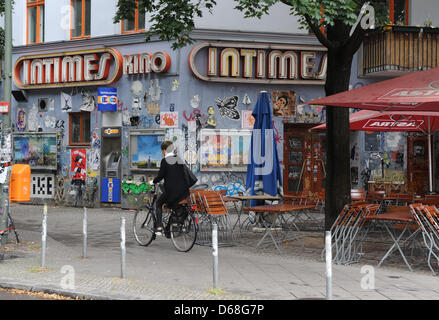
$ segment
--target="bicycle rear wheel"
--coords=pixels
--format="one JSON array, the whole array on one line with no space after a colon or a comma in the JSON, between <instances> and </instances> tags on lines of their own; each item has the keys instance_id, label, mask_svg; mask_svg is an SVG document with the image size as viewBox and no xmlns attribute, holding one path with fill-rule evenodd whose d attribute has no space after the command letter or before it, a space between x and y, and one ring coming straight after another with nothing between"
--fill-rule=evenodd
<instances>
[{"instance_id":1,"label":"bicycle rear wheel","mask_svg":"<svg viewBox=\"0 0 439 320\"><path fill-rule=\"evenodd\" d=\"M134 216L133 225L134 233L136 241L142 246L148 246L155 238L155 234L153 230L154 224L154 219L151 210L139 209L141 210L137 210Z\"/></svg>"},{"instance_id":2,"label":"bicycle rear wheel","mask_svg":"<svg viewBox=\"0 0 439 320\"><path fill-rule=\"evenodd\" d=\"M171 240L174 246L178 251L183 252L187 252L192 249L196 241L197 233L197 227L195 219L193 214L189 213L185 219L183 223L179 223L175 222L171 223L170 228L170 232Z\"/></svg>"}]
</instances>

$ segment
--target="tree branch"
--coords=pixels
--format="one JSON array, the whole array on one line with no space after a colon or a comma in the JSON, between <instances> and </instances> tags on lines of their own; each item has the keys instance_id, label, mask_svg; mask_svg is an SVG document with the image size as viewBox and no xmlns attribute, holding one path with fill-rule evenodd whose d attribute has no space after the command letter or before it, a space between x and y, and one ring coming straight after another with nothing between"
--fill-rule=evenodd
<instances>
[{"instance_id":1,"label":"tree branch","mask_svg":"<svg viewBox=\"0 0 439 320\"><path fill-rule=\"evenodd\" d=\"M321 31L319 27L314 24L309 16L310 15L304 15L304 17L308 25L311 29L314 34L323 46L324 45L327 49L335 48L335 45L330 41L327 38Z\"/></svg>"}]
</instances>

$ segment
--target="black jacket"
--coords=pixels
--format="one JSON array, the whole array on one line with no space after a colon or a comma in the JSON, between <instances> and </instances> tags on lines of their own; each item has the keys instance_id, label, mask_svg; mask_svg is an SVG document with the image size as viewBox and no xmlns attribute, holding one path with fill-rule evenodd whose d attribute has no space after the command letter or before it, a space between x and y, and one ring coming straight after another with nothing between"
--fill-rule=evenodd
<instances>
[{"instance_id":1,"label":"black jacket","mask_svg":"<svg viewBox=\"0 0 439 320\"><path fill-rule=\"evenodd\" d=\"M186 198L190 196L189 188L186 181L184 173L184 161L176 155L161 159L160 168L157 177L153 181L153 183L157 183L164 179L164 186L166 197L166 204L170 207L174 206Z\"/></svg>"}]
</instances>

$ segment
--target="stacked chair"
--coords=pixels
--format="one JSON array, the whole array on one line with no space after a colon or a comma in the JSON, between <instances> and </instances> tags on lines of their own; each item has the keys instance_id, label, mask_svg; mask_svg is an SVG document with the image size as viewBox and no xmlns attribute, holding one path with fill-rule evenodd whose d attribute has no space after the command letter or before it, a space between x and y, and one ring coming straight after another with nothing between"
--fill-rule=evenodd
<instances>
[{"instance_id":1,"label":"stacked chair","mask_svg":"<svg viewBox=\"0 0 439 320\"><path fill-rule=\"evenodd\" d=\"M348 264L357 263L360 258L362 250L362 243L368 231L362 228L365 222L364 218L371 214L376 214L379 209L379 204L371 204L366 201L358 201L345 206L331 228L331 239L333 254L333 263L338 264ZM324 251L323 249L322 256Z\"/></svg>"},{"instance_id":2,"label":"stacked chair","mask_svg":"<svg viewBox=\"0 0 439 320\"><path fill-rule=\"evenodd\" d=\"M212 227L213 223L216 223L218 227L218 246L230 246L234 245L233 232L228 210L224 202L222 193L220 191L202 190L192 190L190 197L193 209L197 218L198 222L197 245L206 245L210 246L212 243Z\"/></svg>"},{"instance_id":3,"label":"stacked chair","mask_svg":"<svg viewBox=\"0 0 439 320\"><path fill-rule=\"evenodd\" d=\"M438 274L437 273L434 268L432 262L432 258L434 258L437 265L439 266L439 210L434 206L424 206L419 203L415 203L417 204L410 205L410 211L415 220L419 227L422 233L423 240L428 252L427 255L427 259L428 265L434 275Z\"/></svg>"}]
</instances>

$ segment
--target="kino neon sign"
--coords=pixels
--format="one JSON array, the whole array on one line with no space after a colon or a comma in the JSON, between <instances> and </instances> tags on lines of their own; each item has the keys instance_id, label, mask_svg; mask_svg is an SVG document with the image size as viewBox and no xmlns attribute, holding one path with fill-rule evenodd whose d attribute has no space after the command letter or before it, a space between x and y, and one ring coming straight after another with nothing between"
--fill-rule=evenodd
<instances>
[{"instance_id":1,"label":"kino neon sign","mask_svg":"<svg viewBox=\"0 0 439 320\"><path fill-rule=\"evenodd\" d=\"M194 75L201 80L216 82L233 82L287 84L324 84L326 76L327 66L327 59L326 48L319 46L302 46L296 45L244 43L210 42L206 42L198 45L193 48L189 56L189 66ZM196 58L202 51L207 55L207 69L204 74L197 69Z\"/></svg>"},{"instance_id":2,"label":"kino neon sign","mask_svg":"<svg viewBox=\"0 0 439 320\"><path fill-rule=\"evenodd\" d=\"M109 48L91 50L20 57L16 62L14 68L14 80L16 85L22 89L67 87L76 86L102 86L111 85L117 82L123 74L134 74L156 72L154 73L165 72L170 68L171 62L170 56L162 52L151 54L146 53L138 55L128 55L123 57L118 50Z\"/></svg>"}]
</instances>

